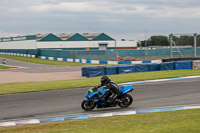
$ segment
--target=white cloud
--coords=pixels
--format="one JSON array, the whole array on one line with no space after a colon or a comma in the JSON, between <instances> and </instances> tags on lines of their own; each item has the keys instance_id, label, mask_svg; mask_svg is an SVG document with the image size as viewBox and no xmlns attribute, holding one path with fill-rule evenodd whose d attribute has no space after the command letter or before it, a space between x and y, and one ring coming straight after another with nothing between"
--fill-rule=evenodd
<instances>
[{"instance_id":1,"label":"white cloud","mask_svg":"<svg viewBox=\"0 0 200 133\"><path fill-rule=\"evenodd\" d=\"M119 36L121 35L134 36L138 38L144 33L144 29L147 28L151 34L167 34L173 32L196 32L200 31L199 27L200 19L200 0L128 0L125 1L119 0L47 0L0 0L0 14L1 18L0 25L0 30L9 33L21 33L54 32L58 33L67 32L103 32ZM0 36L4 34L3 32L0 32Z\"/></svg>"},{"instance_id":2,"label":"white cloud","mask_svg":"<svg viewBox=\"0 0 200 133\"><path fill-rule=\"evenodd\" d=\"M13 36L17 36L22 35L24 34L16 33L7 32L0 30L0 34L1 36L0 37L4 37Z\"/></svg>"},{"instance_id":3,"label":"white cloud","mask_svg":"<svg viewBox=\"0 0 200 133\"><path fill-rule=\"evenodd\" d=\"M78 12L92 10L92 6L87 2L61 2L63 3L53 4L49 4L34 6L30 8L34 11L41 12L56 11L65 11Z\"/></svg>"},{"instance_id":4,"label":"white cloud","mask_svg":"<svg viewBox=\"0 0 200 133\"><path fill-rule=\"evenodd\" d=\"M110 15L124 14L127 15L138 15L136 14L143 15L149 15L146 17L189 17L187 18L194 17L200 17L200 9L199 7L195 7L179 6L175 7L174 5L169 6L170 1L168 4L165 0L161 3L153 5L154 4L135 3L133 2L132 4L128 3L122 3L124 2L119 3L111 1L102 1L98 2L94 1L82 2L84 1L81 1L77 2L70 2L50 3L44 4L31 6L29 7L25 7L26 11L30 11L38 13L41 13L46 12L44 13L53 12L57 12L76 13L85 13L92 14L96 13L100 14L104 14L105 16ZM23 12L23 9L19 9L13 8L15 9L10 9L11 12L15 11L15 12L19 11Z\"/></svg>"},{"instance_id":5,"label":"white cloud","mask_svg":"<svg viewBox=\"0 0 200 133\"><path fill-rule=\"evenodd\" d=\"M173 7L175 8L168 8L160 11L162 12L159 12L158 17L177 17L181 18L179 17L184 18L199 18L200 16L200 8L185 8L187 7L181 8L177 8Z\"/></svg>"}]
</instances>

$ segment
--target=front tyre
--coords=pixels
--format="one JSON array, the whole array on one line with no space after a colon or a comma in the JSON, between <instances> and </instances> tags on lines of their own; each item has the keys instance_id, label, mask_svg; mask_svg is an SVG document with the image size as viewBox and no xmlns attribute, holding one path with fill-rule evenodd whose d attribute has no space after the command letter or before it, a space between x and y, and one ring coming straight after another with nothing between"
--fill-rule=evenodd
<instances>
[{"instance_id":1,"label":"front tyre","mask_svg":"<svg viewBox=\"0 0 200 133\"><path fill-rule=\"evenodd\" d=\"M83 100L81 106L83 110L87 111L91 111L96 107L96 103L93 102L95 101L87 101Z\"/></svg>"},{"instance_id":2,"label":"front tyre","mask_svg":"<svg viewBox=\"0 0 200 133\"><path fill-rule=\"evenodd\" d=\"M133 101L133 99L131 95L127 94L123 95L120 99L120 103L118 104L121 108L125 108L131 105Z\"/></svg>"}]
</instances>

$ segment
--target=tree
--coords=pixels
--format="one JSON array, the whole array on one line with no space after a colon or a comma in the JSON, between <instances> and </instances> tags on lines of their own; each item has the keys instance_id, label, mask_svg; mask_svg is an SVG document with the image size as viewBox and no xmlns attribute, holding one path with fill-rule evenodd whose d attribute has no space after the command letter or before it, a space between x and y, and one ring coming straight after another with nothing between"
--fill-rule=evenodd
<instances>
[{"instance_id":1,"label":"tree","mask_svg":"<svg viewBox=\"0 0 200 133\"><path fill-rule=\"evenodd\" d=\"M151 46L150 43L151 45L151 41L149 40L147 40L147 42L144 40L140 42L141 44L141 47L146 47L145 44L146 42L147 44L147 46ZM138 43L137 42L137 46L140 47L140 44Z\"/></svg>"},{"instance_id":2,"label":"tree","mask_svg":"<svg viewBox=\"0 0 200 133\"><path fill-rule=\"evenodd\" d=\"M193 46L194 44L194 36L183 35L181 36L178 38L177 37L176 43L177 45L182 46Z\"/></svg>"},{"instance_id":3,"label":"tree","mask_svg":"<svg viewBox=\"0 0 200 133\"><path fill-rule=\"evenodd\" d=\"M160 35L158 36L151 36L149 42L150 40L150 45L153 46L168 46L169 44L168 37Z\"/></svg>"},{"instance_id":4,"label":"tree","mask_svg":"<svg viewBox=\"0 0 200 133\"><path fill-rule=\"evenodd\" d=\"M147 41L147 46L170 46L168 37L167 36L159 35L153 35L155 36L151 36ZM177 46L194 46L194 36L182 35L180 36L173 36L173 41L175 42ZM197 46L200 46L200 35L197 35ZM141 41L141 46L144 47L145 47L145 40ZM140 46L139 44L138 42L138 46Z\"/></svg>"},{"instance_id":5,"label":"tree","mask_svg":"<svg viewBox=\"0 0 200 133\"><path fill-rule=\"evenodd\" d=\"M197 46L200 47L200 35L197 35Z\"/></svg>"}]
</instances>

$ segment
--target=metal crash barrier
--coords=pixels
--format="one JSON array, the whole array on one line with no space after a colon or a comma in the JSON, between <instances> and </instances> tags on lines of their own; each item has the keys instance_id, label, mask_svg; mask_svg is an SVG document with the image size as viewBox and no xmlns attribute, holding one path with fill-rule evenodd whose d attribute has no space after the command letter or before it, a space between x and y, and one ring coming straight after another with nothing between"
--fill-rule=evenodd
<instances>
[{"instance_id":1,"label":"metal crash barrier","mask_svg":"<svg viewBox=\"0 0 200 133\"><path fill-rule=\"evenodd\" d=\"M144 72L153 71L171 70L175 70L192 69L200 69L200 61L177 61L173 62L168 62L157 64L150 64L132 65L119 65L107 66L89 67L82 67L82 76L91 77L93 77L107 75L121 74L128 73Z\"/></svg>"}]
</instances>

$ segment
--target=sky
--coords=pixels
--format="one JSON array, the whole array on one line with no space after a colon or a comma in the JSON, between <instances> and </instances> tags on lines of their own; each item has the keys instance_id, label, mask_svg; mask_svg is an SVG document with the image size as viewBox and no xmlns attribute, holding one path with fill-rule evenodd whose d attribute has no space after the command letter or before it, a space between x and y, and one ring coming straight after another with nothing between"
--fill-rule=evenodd
<instances>
[{"instance_id":1,"label":"sky","mask_svg":"<svg viewBox=\"0 0 200 133\"><path fill-rule=\"evenodd\" d=\"M0 36L11 36L44 33L51 33L55 34L66 33L96 33L103 32L118 40L122 39L131 40L144 40L153 35L165 35L167 36L172 33L175 34L200 33L200 0L0 0Z\"/></svg>"}]
</instances>

